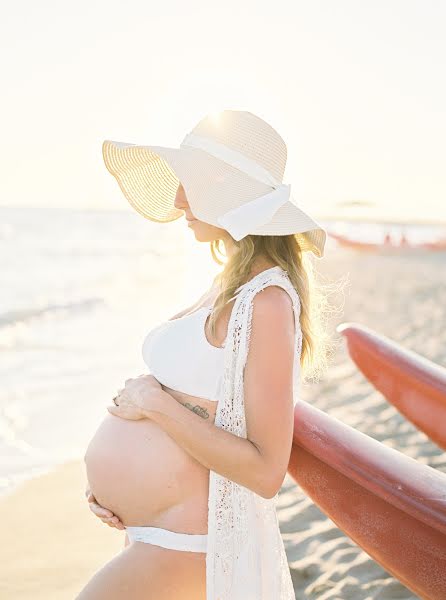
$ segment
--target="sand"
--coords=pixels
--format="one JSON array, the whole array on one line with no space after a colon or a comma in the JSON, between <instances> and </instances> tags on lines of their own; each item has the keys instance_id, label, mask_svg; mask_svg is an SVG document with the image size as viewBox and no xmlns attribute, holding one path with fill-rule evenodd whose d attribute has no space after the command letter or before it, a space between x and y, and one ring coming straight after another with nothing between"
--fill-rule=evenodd
<instances>
[{"instance_id":1,"label":"sand","mask_svg":"<svg viewBox=\"0 0 446 600\"><path fill-rule=\"evenodd\" d=\"M90 512L84 495L85 483L83 460L66 463L50 472L22 484L10 495L0 500L3 523L2 534L0 599L66 600L73 599L93 573L124 547L124 532L109 528ZM335 250L316 266L330 281L347 274L350 284L344 292L343 311L330 321L331 330L340 322L353 321L366 325L440 364L446 365L446 258L444 254L376 255L360 255L348 250ZM325 600L330 599L354 600L415 599L415 595L384 570L333 524L287 475L281 491L278 513L297 598ZM302 386L301 398L387 445L446 473L446 454L417 430L375 391L349 359L345 346L342 342L328 370L320 382Z\"/></svg>"},{"instance_id":2,"label":"sand","mask_svg":"<svg viewBox=\"0 0 446 600\"><path fill-rule=\"evenodd\" d=\"M84 463L80 460L66 463L49 472L24 483L14 492L2 499L0 503L4 526L2 530L0 596L1 600L72 600L95 571L123 548L125 533L102 523L90 510L84 495L85 485Z\"/></svg>"}]
</instances>

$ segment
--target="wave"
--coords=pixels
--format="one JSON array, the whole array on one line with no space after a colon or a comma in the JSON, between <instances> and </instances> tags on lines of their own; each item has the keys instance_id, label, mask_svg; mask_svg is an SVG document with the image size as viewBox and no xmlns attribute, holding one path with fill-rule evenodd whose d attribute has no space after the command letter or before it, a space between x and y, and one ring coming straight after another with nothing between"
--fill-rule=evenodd
<instances>
[{"instance_id":1,"label":"wave","mask_svg":"<svg viewBox=\"0 0 446 600\"><path fill-rule=\"evenodd\" d=\"M104 299L100 298L89 298L80 301L63 304L49 304L46 306L38 308L26 308L8 311L0 314L0 328L13 325L51 314L54 314L61 311L78 312L83 312L103 303L104 305Z\"/></svg>"}]
</instances>

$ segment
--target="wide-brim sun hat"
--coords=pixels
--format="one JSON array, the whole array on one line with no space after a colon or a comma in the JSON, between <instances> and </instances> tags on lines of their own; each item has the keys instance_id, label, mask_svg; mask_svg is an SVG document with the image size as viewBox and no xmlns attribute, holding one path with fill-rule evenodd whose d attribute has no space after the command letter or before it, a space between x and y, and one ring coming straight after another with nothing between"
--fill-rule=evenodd
<instances>
[{"instance_id":1,"label":"wide-brim sun hat","mask_svg":"<svg viewBox=\"0 0 446 600\"><path fill-rule=\"evenodd\" d=\"M194 218L224 229L237 241L248 235L295 235L302 251L311 251L318 258L323 258L326 232L313 218L301 209L291 193L291 185L282 182L287 158L287 148L284 141L274 128L261 118L248 111L225 110L206 116L186 135L178 148L104 140L102 147L103 159L108 170L116 179L124 195L132 207L146 219L162 223L173 221L184 215L184 211L176 208L174 204L179 184L183 187Z\"/></svg>"}]
</instances>

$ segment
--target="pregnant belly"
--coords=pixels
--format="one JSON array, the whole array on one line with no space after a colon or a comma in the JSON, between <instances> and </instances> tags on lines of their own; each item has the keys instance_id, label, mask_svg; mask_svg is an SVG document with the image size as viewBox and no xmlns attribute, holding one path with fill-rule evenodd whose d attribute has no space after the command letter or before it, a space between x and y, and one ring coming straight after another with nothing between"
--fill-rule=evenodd
<instances>
[{"instance_id":1,"label":"pregnant belly","mask_svg":"<svg viewBox=\"0 0 446 600\"><path fill-rule=\"evenodd\" d=\"M120 518L124 525L175 526L175 522L169 519L168 515L181 517L184 531L185 516L192 530L196 525L200 529L206 523L209 476L209 471L184 450L158 425L149 419L135 420L127 420L108 413L91 440L84 455L87 477L92 492L99 504L109 509ZM187 506L193 507L189 515L183 514Z\"/></svg>"}]
</instances>

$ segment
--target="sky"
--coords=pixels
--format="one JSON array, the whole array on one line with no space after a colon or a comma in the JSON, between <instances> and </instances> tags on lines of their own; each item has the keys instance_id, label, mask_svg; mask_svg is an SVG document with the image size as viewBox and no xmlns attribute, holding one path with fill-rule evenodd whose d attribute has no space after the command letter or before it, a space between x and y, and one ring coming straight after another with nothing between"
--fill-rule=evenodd
<instances>
[{"instance_id":1,"label":"sky","mask_svg":"<svg viewBox=\"0 0 446 600\"><path fill-rule=\"evenodd\" d=\"M249 110L269 122L286 141L289 155L283 182L291 183L294 200L314 217L337 215L446 223L446 35L446 3L442 0L301 0L266 2L262 0L195 1L81 0L74 2L17 0L4 5L0 24L1 129L0 206L40 206L132 210L102 160L101 147L103 139L135 143L178 147L185 135L208 113L226 109Z\"/></svg>"}]
</instances>

